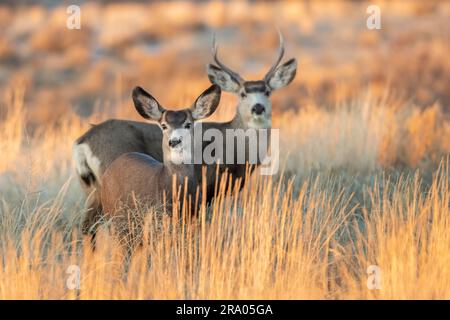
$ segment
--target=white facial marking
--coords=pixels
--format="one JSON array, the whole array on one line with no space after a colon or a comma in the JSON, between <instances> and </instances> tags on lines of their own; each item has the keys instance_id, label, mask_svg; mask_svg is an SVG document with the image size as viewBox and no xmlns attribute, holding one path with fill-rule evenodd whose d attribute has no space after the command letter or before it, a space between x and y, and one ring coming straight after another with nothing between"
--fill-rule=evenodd
<instances>
[{"instance_id":1,"label":"white facial marking","mask_svg":"<svg viewBox=\"0 0 450 320\"><path fill-rule=\"evenodd\" d=\"M248 119L248 127L255 129L266 129L271 127L271 103L269 97L263 92L256 92L252 93L248 93L246 97L241 99L238 109L243 117ZM264 106L265 110L262 114L258 115L251 113L253 106L260 104Z\"/></svg>"},{"instance_id":2,"label":"white facial marking","mask_svg":"<svg viewBox=\"0 0 450 320\"><path fill-rule=\"evenodd\" d=\"M170 133L168 141L173 140L181 140L181 143L180 143L174 147L169 147L169 153L170 151L169 157L170 161L175 164L190 164L192 156L191 143L191 131L187 129L183 129L175 129Z\"/></svg>"}]
</instances>

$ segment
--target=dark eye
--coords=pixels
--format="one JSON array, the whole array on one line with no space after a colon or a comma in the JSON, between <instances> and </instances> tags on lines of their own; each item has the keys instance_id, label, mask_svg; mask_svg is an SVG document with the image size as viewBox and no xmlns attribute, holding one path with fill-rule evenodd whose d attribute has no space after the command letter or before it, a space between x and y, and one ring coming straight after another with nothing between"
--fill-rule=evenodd
<instances>
[{"instance_id":1,"label":"dark eye","mask_svg":"<svg viewBox=\"0 0 450 320\"><path fill-rule=\"evenodd\" d=\"M185 125L185 129L190 129L191 127L191 123L186 123Z\"/></svg>"},{"instance_id":2,"label":"dark eye","mask_svg":"<svg viewBox=\"0 0 450 320\"><path fill-rule=\"evenodd\" d=\"M242 97L240 98L245 98L247 96L245 92L241 92L240 96Z\"/></svg>"},{"instance_id":3,"label":"dark eye","mask_svg":"<svg viewBox=\"0 0 450 320\"><path fill-rule=\"evenodd\" d=\"M162 130L166 130L167 128L166 124L161 124L161 126Z\"/></svg>"},{"instance_id":4,"label":"dark eye","mask_svg":"<svg viewBox=\"0 0 450 320\"><path fill-rule=\"evenodd\" d=\"M266 90L268 91L264 91L266 92L264 93L267 97L270 96L270 91Z\"/></svg>"}]
</instances>

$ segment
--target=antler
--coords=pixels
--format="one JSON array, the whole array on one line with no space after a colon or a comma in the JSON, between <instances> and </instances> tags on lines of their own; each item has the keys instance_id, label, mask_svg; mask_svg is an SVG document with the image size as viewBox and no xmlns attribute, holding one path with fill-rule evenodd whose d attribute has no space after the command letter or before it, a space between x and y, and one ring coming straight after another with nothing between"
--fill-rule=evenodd
<instances>
[{"instance_id":1,"label":"antler","mask_svg":"<svg viewBox=\"0 0 450 320\"><path fill-rule=\"evenodd\" d=\"M219 61L218 56L218 46L217 46L215 34L214 33L213 38L212 51L215 63L224 71L226 72L232 77L240 84L241 84L245 81L244 80L240 75L229 68Z\"/></svg>"},{"instance_id":2,"label":"antler","mask_svg":"<svg viewBox=\"0 0 450 320\"><path fill-rule=\"evenodd\" d=\"M284 40L280 30L278 30L279 38L279 43L280 41L279 48L278 57L275 64L273 64L269 71L267 73L264 78L265 81L269 81L279 64L284 54L285 49L284 48Z\"/></svg>"}]
</instances>

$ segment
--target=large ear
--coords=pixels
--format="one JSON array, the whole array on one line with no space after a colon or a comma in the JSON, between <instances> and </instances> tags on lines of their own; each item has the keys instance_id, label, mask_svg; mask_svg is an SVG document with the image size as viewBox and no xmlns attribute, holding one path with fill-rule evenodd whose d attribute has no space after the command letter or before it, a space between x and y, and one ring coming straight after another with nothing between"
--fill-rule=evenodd
<instances>
[{"instance_id":1,"label":"large ear","mask_svg":"<svg viewBox=\"0 0 450 320\"><path fill-rule=\"evenodd\" d=\"M271 89L274 90L281 88L289 84L294 78L296 74L297 66L297 61L293 58L286 62L282 65L277 68L271 77L268 81L268 84Z\"/></svg>"},{"instance_id":2,"label":"large ear","mask_svg":"<svg viewBox=\"0 0 450 320\"><path fill-rule=\"evenodd\" d=\"M206 90L198 97L193 106L191 110L193 119L196 120L202 119L208 117L214 113L219 104L221 95L221 88L217 85L214 84Z\"/></svg>"},{"instance_id":3,"label":"large ear","mask_svg":"<svg viewBox=\"0 0 450 320\"><path fill-rule=\"evenodd\" d=\"M219 86L222 90L230 92L237 93L239 89L240 85L237 79L234 79L231 75L215 65L211 64L210 63L207 67L207 71L208 77L212 84L215 84Z\"/></svg>"},{"instance_id":4,"label":"large ear","mask_svg":"<svg viewBox=\"0 0 450 320\"><path fill-rule=\"evenodd\" d=\"M146 119L158 121L162 118L162 115L165 110L161 107L157 100L153 97L150 94L140 87L135 87L132 92L132 96L134 103L136 109L140 115Z\"/></svg>"}]
</instances>

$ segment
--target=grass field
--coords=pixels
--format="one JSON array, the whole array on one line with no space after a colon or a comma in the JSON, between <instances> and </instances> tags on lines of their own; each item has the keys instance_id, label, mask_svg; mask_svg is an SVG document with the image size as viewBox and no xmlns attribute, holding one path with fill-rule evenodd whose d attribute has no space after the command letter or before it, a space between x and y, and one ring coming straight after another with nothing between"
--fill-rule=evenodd
<instances>
[{"instance_id":1,"label":"grass field","mask_svg":"<svg viewBox=\"0 0 450 320\"><path fill-rule=\"evenodd\" d=\"M82 4L82 30L66 30L66 7L31 4L20 6L0 5L0 299L427 299L450 299L450 120L449 1L398 1L375 1L381 7L383 30L368 30L365 26L367 2L326 1L322 2L222 2L120 3L91 2ZM145 245L135 253L126 272L121 251L106 227L100 230L96 252L91 251L88 238L81 236L80 227L85 200L73 171L71 156L72 142L93 124L109 118L140 119L132 106L130 91L136 84L145 87L166 106L182 107L209 85L204 66L210 61L211 34L216 30L222 58L248 78L262 77L274 58L277 44L275 25L280 27L286 40L286 58L297 57L299 67L296 79L288 87L273 94L273 128L280 128L281 171L277 176L265 177L254 174L241 192L222 190L212 207L203 209L199 219L189 221L167 218L156 222L151 211L147 212ZM237 99L226 92L214 119L231 119ZM80 269L80 288L72 289L73 266ZM379 287L372 288L374 276ZM376 275L369 274L375 265Z\"/></svg>"}]
</instances>

